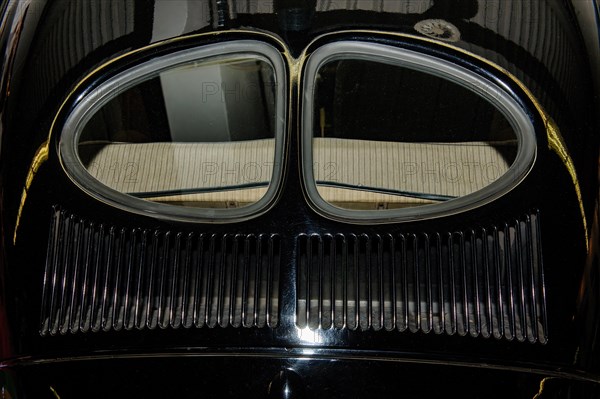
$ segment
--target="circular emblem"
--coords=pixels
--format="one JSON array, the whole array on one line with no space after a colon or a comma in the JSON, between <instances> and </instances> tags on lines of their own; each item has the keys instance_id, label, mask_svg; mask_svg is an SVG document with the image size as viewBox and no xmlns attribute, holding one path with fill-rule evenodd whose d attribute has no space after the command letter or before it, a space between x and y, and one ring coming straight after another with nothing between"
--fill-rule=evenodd
<instances>
[{"instance_id":1,"label":"circular emblem","mask_svg":"<svg viewBox=\"0 0 600 399\"><path fill-rule=\"evenodd\" d=\"M444 41L453 42L460 40L460 32L456 26L442 19L428 19L417 22L414 27L416 31L426 36Z\"/></svg>"}]
</instances>

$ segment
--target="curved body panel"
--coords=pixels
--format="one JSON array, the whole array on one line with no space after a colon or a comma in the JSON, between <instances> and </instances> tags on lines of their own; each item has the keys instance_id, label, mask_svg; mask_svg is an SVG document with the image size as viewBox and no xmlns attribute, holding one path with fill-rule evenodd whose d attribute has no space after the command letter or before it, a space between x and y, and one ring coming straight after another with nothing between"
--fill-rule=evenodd
<instances>
[{"instance_id":1,"label":"curved body panel","mask_svg":"<svg viewBox=\"0 0 600 399\"><path fill-rule=\"evenodd\" d=\"M0 386L13 397L82 396L90 375L100 373L106 382L92 396L117 390L125 396L142 391L176 393L169 387L148 388L145 381L167 376L183 398L202 391L223 396L256 391L276 395L277 384L289 384L308 397L329 395L326 386L341 397L398 392L433 395L432 379L441 381L440 390L459 393L476 379L480 384L468 388L488 397L596 397L600 378L598 344L599 308L599 157L597 69L587 35L597 31L579 28L574 7L559 1L307 1L34 1L3 1L0 45L4 55L0 80L0 232ZM311 200L303 179L303 113L307 59L319 48L337 42L383 46L419 53L450 63L495 84L522 109L535 133L536 158L520 183L483 206L435 217L370 222L334 219ZM286 106L279 181L272 203L252 217L218 223L177 220L120 209L89 195L71 180L62 162L59 145L65 120L80 101L118 73L180 50L247 40L265 43L280 52L285 64ZM256 370L256 379L228 388L213 383L250 368ZM421 27L430 20L445 23L439 31ZM129 370L137 370L131 380L122 378ZM213 173L240 173L224 167Z\"/></svg>"}]
</instances>

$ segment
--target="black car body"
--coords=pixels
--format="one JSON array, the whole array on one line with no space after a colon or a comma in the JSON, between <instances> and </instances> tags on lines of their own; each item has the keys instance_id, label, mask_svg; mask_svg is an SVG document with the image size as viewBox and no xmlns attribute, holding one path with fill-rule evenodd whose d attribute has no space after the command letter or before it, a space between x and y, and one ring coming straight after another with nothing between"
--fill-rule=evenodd
<instances>
[{"instance_id":1,"label":"black car body","mask_svg":"<svg viewBox=\"0 0 600 399\"><path fill-rule=\"evenodd\" d=\"M356 397L457 395L476 398L594 398L600 396L599 123L598 3L593 1L397 0L348 1L240 0L23 0L2 2L0 101L0 249L0 398L148 397ZM106 180L91 165L123 143L142 152L164 143L163 130L174 114L155 105L195 93L191 79L169 94L165 82L180 56L187 68L258 79L259 89L245 81L226 92L223 80L205 80L201 88L207 97L223 90L222 102L199 101L202 108L189 108L179 122L229 111L225 119L199 123L206 132L222 133L217 125L226 120L231 142L236 134L275 144L245 163L230 167L220 157L203 164L205 177L255 176L269 164L270 182L226 187L230 190L266 189L263 198L212 200L190 207L187 195L209 195L212 188L190 193L176 186L177 203L144 186L134 193L118 185L156 167L157 157L120 159L106 168ZM437 155L413 155L436 147L443 158L466 142L475 145L483 125L488 143L511 141L506 167L493 183L450 196L441 185L426 196L407 190L400 194L424 206L393 203L398 187L357 183L345 170L365 171L396 148L416 158L402 164L405 177L456 182L467 164L436 164ZM332 161L340 139L355 150ZM347 190L372 198L351 205ZM217 137L192 148L216 148L223 140ZM386 142L387 132L402 129L401 140ZM473 165L490 159L483 149ZM391 173L393 162L372 173ZM258 109L234 111L240 103ZM101 141L105 153L89 150ZM348 179L325 181L333 173Z\"/></svg>"}]
</instances>

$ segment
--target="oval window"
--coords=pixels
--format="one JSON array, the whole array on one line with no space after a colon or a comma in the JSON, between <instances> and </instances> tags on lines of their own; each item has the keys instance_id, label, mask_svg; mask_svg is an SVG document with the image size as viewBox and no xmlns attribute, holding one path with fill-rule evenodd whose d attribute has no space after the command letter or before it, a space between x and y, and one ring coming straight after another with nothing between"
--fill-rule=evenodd
<instances>
[{"instance_id":1,"label":"oval window","mask_svg":"<svg viewBox=\"0 0 600 399\"><path fill-rule=\"evenodd\" d=\"M118 74L81 99L68 118L63 130L60 145L62 162L68 173L78 185L93 196L130 211L177 219L229 220L243 218L256 214L273 202L281 176L285 117L285 80L283 59L277 50L263 43L242 41L202 47L162 56Z\"/></svg>"},{"instance_id":2,"label":"oval window","mask_svg":"<svg viewBox=\"0 0 600 399\"><path fill-rule=\"evenodd\" d=\"M307 63L304 85L303 146L304 178L310 200L318 209L332 216L349 220L399 220L438 216L478 206L505 193L521 181L529 170L535 156L535 138L532 125L522 108L503 90L489 81L463 68L440 59L407 50L377 44L352 42L338 42L323 46L313 53Z\"/></svg>"}]
</instances>

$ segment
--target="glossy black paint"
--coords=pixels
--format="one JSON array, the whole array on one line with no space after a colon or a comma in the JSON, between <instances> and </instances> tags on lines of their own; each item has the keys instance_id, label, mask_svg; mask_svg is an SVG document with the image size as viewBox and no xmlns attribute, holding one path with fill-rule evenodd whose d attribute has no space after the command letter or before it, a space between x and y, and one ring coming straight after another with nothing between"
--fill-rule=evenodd
<instances>
[{"instance_id":1,"label":"glossy black paint","mask_svg":"<svg viewBox=\"0 0 600 399\"><path fill-rule=\"evenodd\" d=\"M503 370L467 369L452 366L393 363L383 363L371 360L327 360L311 357L291 357L284 359L265 356L261 358L231 357L181 357L135 359L91 360L17 367L13 375L4 374L5 380L9 380L10 393L23 389L29 393L28 397L42 398L91 396L148 397L160 397L174 395L178 397L227 397L314 398L380 396L433 397L440 387L444 393L461 395L467 393L472 398L531 398L540 391L541 376ZM564 397L568 398L583 397L580 392L591 394L597 392L591 383L567 381L553 377L545 386L542 398ZM570 396L555 396L559 388L573 392ZM176 369L179 373L165 373L164 369ZM431 384L431 376L436 374L435 384ZM84 377L73 380L72 375L80 375ZM248 372L249 368L253 370L251 379ZM296 370L291 375L290 367Z\"/></svg>"},{"instance_id":2,"label":"glossy black paint","mask_svg":"<svg viewBox=\"0 0 600 399\"><path fill-rule=\"evenodd\" d=\"M598 342L600 315L598 208L598 93L593 93L592 70L573 11L565 3L551 0L520 3L510 18L501 2L435 1L414 13L383 12L398 3L394 0L373 2L375 10L357 10L341 1L334 11L318 11L327 2L301 1L249 2L264 13L241 13L244 1L189 1L201 10L200 17L188 20L177 34L164 27L163 36L157 34L163 8L153 1L96 2L38 1L6 2L0 44L5 55L0 83L1 180L0 329L0 382L14 390L11 397L52 397L51 386L61 397L102 396L103 392L118 392L118 396L193 396L206 389L207 396L267 395L268 387L303 386L307 397L376 396L398 392L428 396L438 392L471 392L473 397L534 397L544 376L555 378L541 397L594 397L599 390L589 382L570 382L580 378L600 381ZM75 186L60 167L56 149L61 124L79 96L122 69L176 49L247 38L266 41L296 57L334 40L357 40L391 45L431 54L466 67L505 87L530 115L537 134L538 153L535 166L522 185L493 203L456 216L401 224L356 225L333 222L313 211L304 199L299 166L300 100L299 85L291 86L285 175L278 203L262 216L235 224L197 224L172 222L129 214L93 200ZM550 341L545 345L491 339L404 332L334 330L300 331L295 326L297 236L303 234L361 234L432 233L475 229L481 226L505 223L536 209L540 212ZM204 328L85 333L40 337L41 292L52 209L56 205L90 221L127 228L213 234L280 234L282 256L280 323L276 329ZM483 60L459 51L465 49L506 69L521 80L557 124L575 165L590 239L586 244L580 207L571 176L558 154L550 150L545 126L535 106L515 82ZM424 18L444 18L459 28L462 39L451 47L417 37L413 25ZM47 159L36 171L23 201L24 188L38 149L42 148L57 114ZM82 86L76 84L97 67L119 55L179 35L183 39L145 49L93 74ZM49 359L94 356L99 360L37 364L22 359ZM114 354L148 353L148 358L108 360ZM98 385L98 391L86 391L92 378ZM301 376L297 378L278 374L289 369ZM161 379L189 383L150 384ZM319 357L299 356L317 350ZM252 370L253 378L242 378L246 370ZM162 358L157 355L173 351L177 354ZM209 358L183 355L205 353ZM208 356L224 351L228 356ZM552 25L537 24L551 19Z\"/></svg>"}]
</instances>

